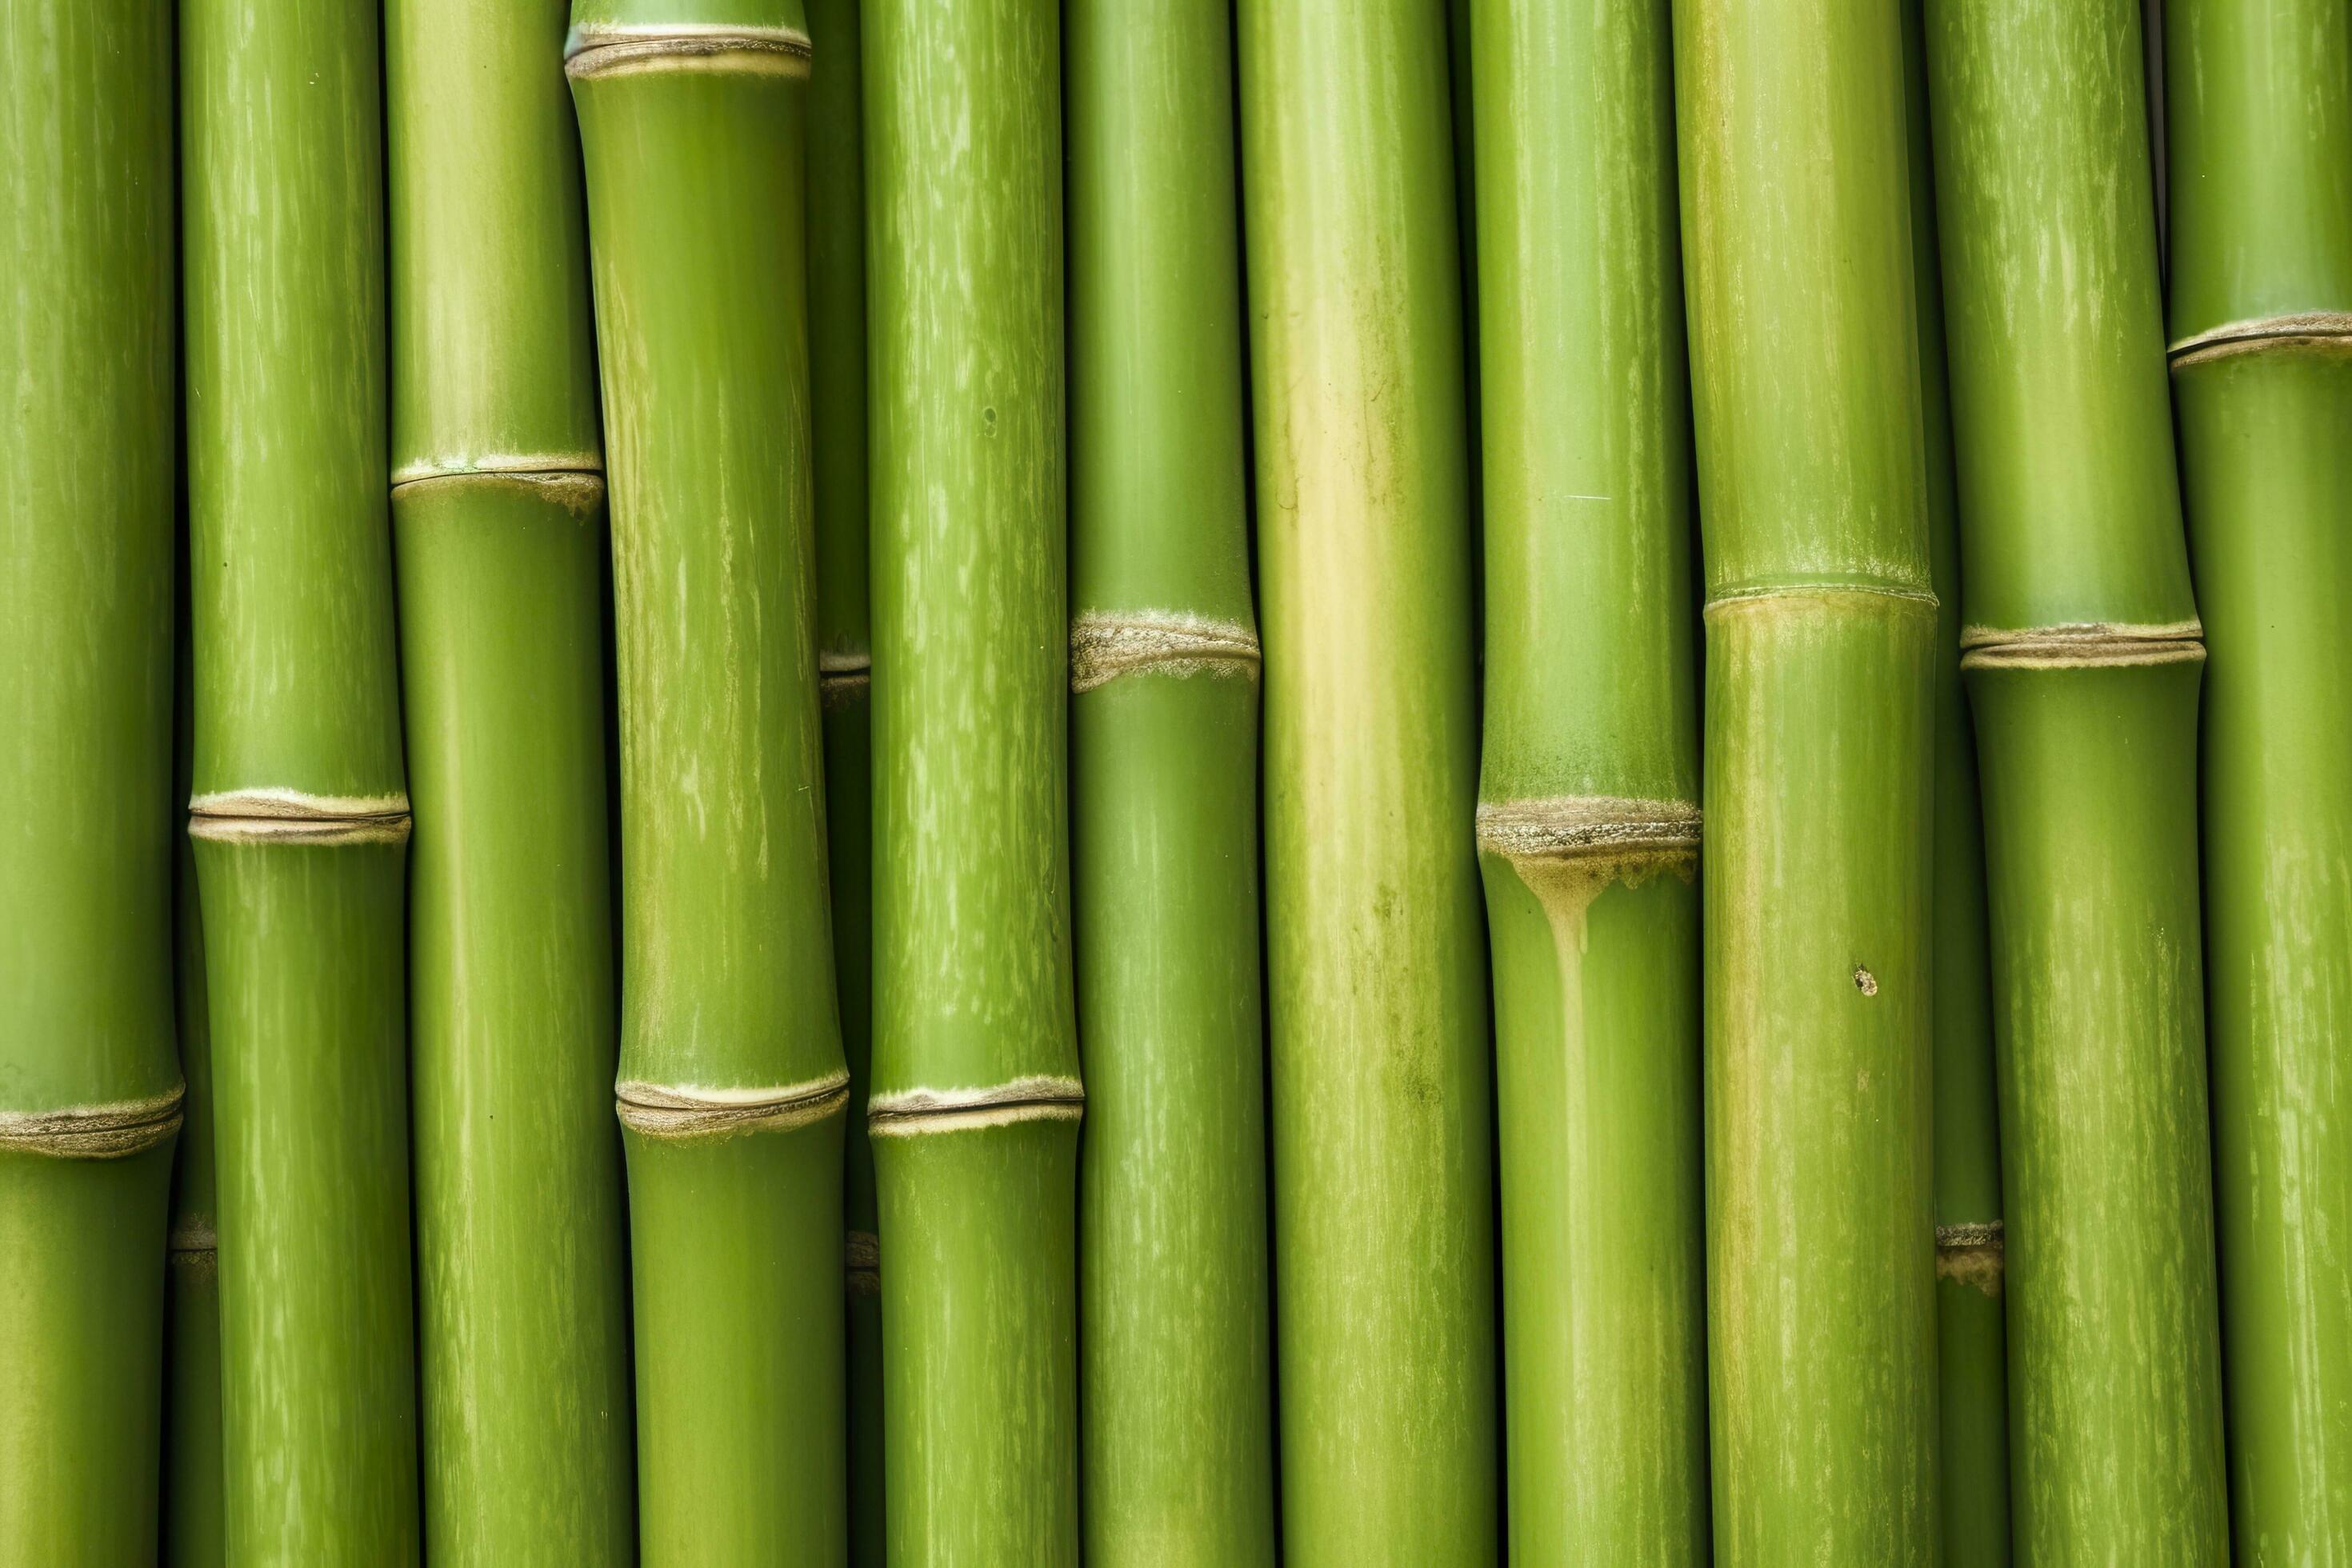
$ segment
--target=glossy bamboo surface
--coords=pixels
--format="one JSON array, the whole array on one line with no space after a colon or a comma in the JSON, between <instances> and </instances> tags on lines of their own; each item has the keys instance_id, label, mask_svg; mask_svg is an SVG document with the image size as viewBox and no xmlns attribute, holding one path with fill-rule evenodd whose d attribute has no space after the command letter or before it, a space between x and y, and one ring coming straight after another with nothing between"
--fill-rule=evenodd
<instances>
[{"instance_id":1,"label":"glossy bamboo surface","mask_svg":"<svg viewBox=\"0 0 2352 1568\"><path fill-rule=\"evenodd\" d=\"M864 10L872 518L875 1018L869 1112L879 1198L889 1558L895 1563L1076 1563L1079 1553L1076 1398L1076 1160L1081 1099L1072 997L1066 765L1067 680L1059 8L1049 0L881 0Z\"/></svg>"},{"instance_id":2,"label":"glossy bamboo surface","mask_svg":"<svg viewBox=\"0 0 2352 1568\"><path fill-rule=\"evenodd\" d=\"M1346 12L1250 0L1238 14L1265 699L1264 781L1282 1504L1285 1557L1299 1564L1486 1562L1498 1546L1491 1106L1474 829L1475 752L1460 279L1449 121L1445 8L1436 0L1388 0Z\"/></svg>"},{"instance_id":3,"label":"glossy bamboo surface","mask_svg":"<svg viewBox=\"0 0 2352 1568\"><path fill-rule=\"evenodd\" d=\"M1961 521L1965 664L1979 731L2000 1059L2015 1541L2032 1563L2227 1560L2195 836L2195 722L2200 659L2165 397L2138 9L2130 0L2014 0L2002 6L1937 11L1927 31Z\"/></svg>"},{"instance_id":4,"label":"glossy bamboo surface","mask_svg":"<svg viewBox=\"0 0 2352 1568\"><path fill-rule=\"evenodd\" d=\"M797 5L767 7L577 5L568 62L585 157L611 495L620 703L624 990L619 1092L630 1179L641 1552L654 1563L840 1562L846 1555L840 1120L847 1099L830 935L818 694L806 280L806 36Z\"/></svg>"},{"instance_id":5,"label":"glossy bamboo surface","mask_svg":"<svg viewBox=\"0 0 2352 1568\"><path fill-rule=\"evenodd\" d=\"M1900 11L1814 0L1679 0L1675 8L1683 230L1707 591L1705 901L1711 1426L1717 1562L1931 1563L1938 1550L1930 1142L1930 900L1935 612L1928 558Z\"/></svg>"},{"instance_id":6,"label":"glossy bamboo surface","mask_svg":"<svg viewBox=\"0 0 2352 1568\"><path fill-rule=\"evenodd\" d=\"M157 6L119 1L21 0L0 8L0 385L7 387L0 433L0 1562L135 1564L152 1555L157 1521L165 1203L180 1099L170 970L174 374L170 14Z\"/></svg>"},{"instance_id":7,"label":"glossy bamboo surface","mask_svg":"<svg viewBox=\"0 0 2352 1568\"><path fill-rule=\"evenodd\" d=\"M1692 589L1689 409L1682 321L1668 5L1661 0L1605 11L1482 2L1475 6L1486 564L1486 700L1479 826L1495 975L1509 1540L1515 1558L1557 1563L1704 1563L1708 1557L1698 872L1696 632Z\"/></svg>"},{"instance_id":8,"label":"glossy bamboo surface","mask_svg":"<svg viewBox=\"0 0 2352 1568\"><path fill-rule=\"evenodd\" d=\"M2258 1568L2352 1556L2352 1097L2339 1068L2352 1026L2352 743L2328 716L2352 697L2339 630L2352 558L2352 12L2312 0L2255 7L2179 0L2168 8L2173 223L2170 337L2189 545L2207 642L2202 811L2223 1352L2232 1526L2238 1562Z\"/></svg>"}]
</instances>

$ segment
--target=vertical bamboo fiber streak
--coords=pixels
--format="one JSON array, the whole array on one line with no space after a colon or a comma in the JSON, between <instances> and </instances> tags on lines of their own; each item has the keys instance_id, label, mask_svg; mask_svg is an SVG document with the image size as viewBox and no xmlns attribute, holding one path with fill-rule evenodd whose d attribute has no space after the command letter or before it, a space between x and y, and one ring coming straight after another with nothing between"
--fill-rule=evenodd
<instances>
[{"instance_id":1,"label":"vertical bamboo fiber streak","mask_svg":"<svg viewBox=\"0 0 2352 1568\"><path fill-rule=\"evenodd\" d=\"M1932 956L1937 1331L1938 1364L1939 1504L1944 1568L2000 1568L2011 1560L2008 1416L2000 1155L1982 824L1974 737L1961 675L1959 546L1930 134L1923 0L1904 0L1912 252L1916 299L1931 579L1936 594Z\"/></svg>"},{"instance_id":2,"label":"vertical bamboo fiber streak","mask_svg":"<svg viewBox=\"0 0 2352 1568\"><path fill-rule=\"evenodd\" d=\"M174 498L171 23L167 10L134 0L12 0L0 15L0 1563L104 1564L151 1562L156 1540L167 1188L182 1100L171 988L172 650Z\"/></svg>"},{"instance_id":3,"label":"vertical bamboo fiber streak","mask_svg":"<svg viewBox=\"0 0 2352 1568\"><path fill-rule=\"evenodd\" d=\"M409 770L418 827L412 847L411 973L426 1551L435 1563L502 1564L549 1558L583 1565L635 1560L619 1139L611 1117L614 1035L603 664L606 545L576 131L560 72L564 0L393 0L387 7L394 497Z\"/></svg>"},{"instance_id":4,"label":"vertical bamboo fiber streak","mask_svg":"<svg viewBox=\"0 0 2352 1568\"><path fill-rule=\"evenodd\" d=\"M612 500L622 763L624 988L619 1094L631 1202L642 1553L648 1563L841 1562L846 1554L841 1126L847 1098L827 905L812 492L806 267L805 111L810 47L797 1L579 0L567 55L585 158Z\"/></svg>"},{"instance_id":5,"label":"vertical bamboo fiber streak","mask_svg":"<svg viewBox=\"0 0 2352 1568\"><path fill-rule=\"evenodd\" d=\"M865 238L860 28L857 0L809 0L808 20L814 50L808 95L808 269L819 679L822 700L832 926L851 1117L845 1127L845 1205L849 1542L851 1562L879 1566L886 1559L878 1237L872 1151L862 1118L854 1116L871 1082L872 894Z\"/></svg>"},{"instance_id":6,"label":"vertical bamboo fiber streak","mask_svg":"<svg viewBox=\"0 0 2352 1568\"><path fill-rule=\"evenodd\" d=\"M1928 1563L1937 1550L1930 1139L1930 836L1935 602L1930 592L1899 9L1828 0L1675 0L1684 238L1707 581L1706 984L1711 1415L1717 1562Z\"/></svg>"},{"instance_id":7,"label":"vertical bamboo fiber streak","mask_svg":"<svg viewBox=\"0 0 2352 1568\"><path fill-rule=\"evenodd\" d=\"M880 0L864 10L873 500L875 1033L869 1113L887 1263L882 1271L889 1560L901 1565L1078 1561L1076 1305L1076 1156L1082 1105L1072 994L1065 763L1067 691L1059 37L1055 0Z\"/></svg>"},{"instance_id":8,"label":"vertical bamboo fiber streak","mask_svg":"<svg viewBox=\"0 0 2352 1568\"><path fill-rule=\"evenodd\" d=\"M1265 667L1265 783L1281 1463L1286 1558L1301 1565L1491 1562L1497 1548L1490 1105L1475 834L1475 752L1461 326L1444 0L1387 0L1344 9L1250 0L1240 10L1240 50Z\"/></svg>"},{"instance_id":9,"label":"vertical bamboo fiber streak","mask_svg":"<svg viewBox=\"0 0 2352 1568\"><path fill-rule=\"evenodd\" d=\"M1089 1105L1080 1171L1086 1561L1101 1566L1272 1563L1276 1557L1256 837L1258 659L1248 569L1231 17L1225 0L1076 0L1067 7L1071 355L1072 721L1077 993Z\"/></svg>"},{"instance_id":10,"label":"vertical bamboo fiber streak","mask_svg":"<svg viewBox=\"0 0 2352 1568\"><path fill-rule=\"evenodd\" d=\"M2205 691L2203 836L2231 1495L2238 1562L2251 1568L2352 1559L2352 1089L2342 1066L2352 1047L2352 733L2337 717L2352 708L2352 672L2342 653L2344 605L2352 590L2352 12L2336 0L2246 5L2174 0L2168 8L2173 260L2170 331L2190 547L2210 660Z\"/></svg>"},{"instance_id":11,"label":"vertical bamboo fiber streak","mask_svg":"<svg viewBox=\"0 0 2352 1568\"><path fill-rule=\"evenodd\" d=\"M304 0L262 11L228 0L197 0L181 9L186 384L195 705L190 826L202 902L215 1118L226 1557L239 1563L414 1561L419 1552L404 1017L404 795L387 516L378 12L356 0Z\"/></svg>"},{"instance_id":12,"label":"vertical bamboo fiber streak","mask_svg":"<svg viewBox=\"0 0 2352 1568\"><path fill-rule=\"evenodd\" d=\"M1510 1549L1514 1559L1551 1563L1705 1563L1708 1559L1698 870L1698 707L1690 574L1689 413L1682 322L1668 0L1601 9L1479 0L1475 6L1486 564L1486 706L1478 814L1496 1003Z\"/></svg>"},{"instance_id":13,"label":"vertical bamboo fiber streak","mask_svg":"<svg viewBox=\"0 0 2352 1568\"><path fill-rule=\"evenodd\" d=\"M2182 534L2165 379L2136 0L2004 0L1999 5L1936 7L1927 33L1960 515L1966 673L1980 740L2000 1086L2015 1543L2034 1563L2227 1562L2197 880L2195 741L2201 651Z\"/></svg>"}]
</instances>

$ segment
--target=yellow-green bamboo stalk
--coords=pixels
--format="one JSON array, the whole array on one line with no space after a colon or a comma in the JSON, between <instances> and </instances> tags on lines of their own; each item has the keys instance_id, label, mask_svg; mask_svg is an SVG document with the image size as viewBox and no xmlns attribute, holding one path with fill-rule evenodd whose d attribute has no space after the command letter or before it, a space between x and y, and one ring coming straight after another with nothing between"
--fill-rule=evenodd
<instances>
[{"instance_id":1,"label":"yellow-green bamboo stalk","mask_svg":"<svg viewBox=\"0 0 2352 1568\"><path fill-rule=\"evenodd\" d=\"M171 987L173 608L174 493L171 23L168 9L139 0L7 0L0 5L0 1563L126 1565L152 1560L156 1537L167 1190L182 1100Z\"/></svg>"},{"instance_id":2,"label":"yellow-green bamboo stalk","mask_svg":"<svg viewBox=\"0 0 2352 1568\"><path fill-rule=\"evenodd\" d=\"M1824 0L1676 0L1675 11L1684 236L1708 601L1704 804L1711 1429L1717 1563L1929 1564L1937 1552L1932 1190L1929 897L1935 601L1929 587L1900 8Z\"/></svg>"},{"instance_id":3,"label":"yellow-green bamboo stalk","mask_svg":"<svg viewBox=\"0 0 2352 1568\"><path fill-rule=\"evenodd\" d=\"M827 904L811 484L804 115L810 46L798 0L577 0L567 58L585 157L612 507L620 709L624 942L619 1111L627 1146L634 1285L641 1550L650 1564L835 1563L846 1553L841 1121L847 1099Z\"/></svg>"},{"instance_id":4,"label":"yellow-green bamboo stalk","mask_svg":"<svg viewBox=\"0 0 2352 1568\"><path fill-rule=\"evenodd\" d=\"M1961 527L1964 663L1979 742L2000 1054L2014 1534L2020 1556L2039 1563L2227 1562L2195 831L2195 731L2201 649L2183 538L2165 379L2137 0L2001 0L1933 10L1927 37Z\"/></svg>"},{"instance_id":5,"label":"yellow-green bamboo stalk","mask_svg":"<svg viewBox=\"0 0 2352 1568\"><path fill-rule=\"evenodd\" d=\"M1904 0L1913 273L1916 293L1931 580L1938 599L1935 655L1933 942L1934 1166L1938 1377L1939 1498L1944 1568L2000 1568L2010 1561L2009 1443L1999 1138L1982 828L1974 736L1961 677L1959 552L1921 0Z\"/></svg>"},{"instance_id":6,"label":"yellow-green bamboo stalk","mask_svg":"<svg viewBox=\"0 0 2352 1568\"><path fill-rule=\"evenodd\" d=\"M857 0L808 0L813 50L808 107L808 272L816 548L816 609L835 959L852 1119L845 1129L845 1202L850 1557L855 1563L880 1565L886 1560L878 1237L872 1151L862 1117L870 1078L872 1001L872 815L868 576L866 254L860 31Z\"/></svg>"},{"instance_id":7,"label":"yellow-green bamboo stalk","mask_svg":"<svg viewBox=\"0 0 2352 1568\"><path fill-rule=\"evenodd\" d=\"M2203 836L2227 1432L2236 1561L2252 1568L2352 1560L2352 671L2343 653L2345 605L2352 591L2352 12L2338 0L2172 0L2168 8L2172 213L2171 361L2192 562L2209 650L2203 734Z\"/></svg>"},{"instance_id":8,"label":"yellow-green bamboo stalk","mask_svg":"<svg viewBox=\"0 0 2352 1568\"><path fill-rule=\"evenodd\" d=\"M1065 763L1068 667L1066 599L1059 9L1053 0L878 0L864 11L873 498L875 1034L869 1113L879 1199L889 1559L895 1564L1076 1564L1079 1556L1076 1351L1076 1157L1082 1100L1072 1007Z\"/></svg>"},{"instance_id":9,"label":"yellow-green bamboo stalk","mask_svg":"<svg viewBox=\"0 0 2352 1568\"><path fill-rule=\"evenodd\" d=\"M565 0L392 0L386 10L390 142L393 480L410 777L415 805L411 975L426 1551L436 1563L509 1564L543 1558L581 1565L632 1562L635 1544L619 1138L610 1113L614 1050L603 676L606 545L577 132L559 72Z\"/></svg>"},{"instance_id":10,"label":"yellow-green bamboo stalk","mask_svg":"<svg viewBox=\"0 0 2352 1568\"><path fill-rule=\"evenodd\" d=\"M230 0L190 0L181 19L188 446L195 704L191 820L202 902L216 1116L226 1556L236 1563L415 1560L418 1552L404 998L404 797L386 503L383 204L377 8L356 0L301 0L259 11Z\"/></svg>"},{"instance_id":11,"label":"yellow-green bamboo stalk","mask_svg":"<svg viewBox=\"0 0 2352 1568\"><path fill-rule=\"evenodd\" d=\"M1494 955L1503 1230L1504 1359L1512 1557L1545 1564L1699 1563L1708 1560L1698 871L1698 700L1690 574L1690 447L1674 165L1672 67L1666 0L1599 9L1476 0L1486 506L1486 714L1478 826Z\"/></svg>"},{"instance_id":12,"label":"yellow-green bamboo stalk","mask_svg":"<svg viewBox=\"0 0 2352 1568\"><path fill-rule=\"evenodd\" d=\"M1276 1555L1256 839L1258 661L1248 570L1231 16L1226 0L1075 0L1066 7L1071 292L1072 754L1079 1026L1090 1100L1080 1169L1086 1561L1097 1565L1272 1563Z\"/></svg>"},{"instance_id":13,"label":"yellow-green bamboo stalk","mask_svg":"<svg viewBox=\"0 0 2352 1568\"><path fill-rule=\"evenodd\" d=\"M1286 1556L1298 1564L1490 1562L1498 1545L1490 1099L1475 826L1476 772L1461 310L1444 0L1388 0L1346 8L1248 0L1238 14L1265 689L1265 797L1282 1502Z\"/></svg>"}]
</instances>

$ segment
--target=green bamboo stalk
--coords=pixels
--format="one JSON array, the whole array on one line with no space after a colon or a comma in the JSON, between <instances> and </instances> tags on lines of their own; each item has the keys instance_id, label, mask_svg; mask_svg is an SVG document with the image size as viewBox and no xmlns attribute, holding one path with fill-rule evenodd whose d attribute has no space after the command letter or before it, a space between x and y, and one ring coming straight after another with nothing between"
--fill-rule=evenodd
<instances>
[{"instance_id":1,"label":"green bamboo stalk","mask_svg":"<svg viewBox=\"0 0 2352 1568\"><path fill-rule=\"evenodd\" d=\"M1498 1529L1486 994L1479 935L1467 463L1444 5L1439 0L1390 0L1346 9L1250 0L1240 10L1240 56L1265 661L1265 785L1276 1291L1285 1555L1295 1563L1476 1563L1494 1559Z\"/></svg>"},{"instance_id":2,"label":"green bamboo stalk","mask_svg":"<svg viewBox=\"0 0 2352 1568\"><path fill-rule=\"evenodd\" d=\"M809 27L814 47L808 99L808 253L819 679L822 698L831 906L838 994L851 1107L865 1104L870 1081L872 1002L872 849L870 668L868 596L866 253L860 30L857 0L809 0ZM870 1140L861 1120L845 1128L845 1208L849 1541L851 1562L879 1566L886 1559L877 1205Z\"/></svg>"},{"instance_id":3,"label":"green bamboo stalk","mask_svg":"<svg viewBox=\"0 0 2352 1568\"><path fill-rule=\"evenodd\" d=\"M1076 1564L1078 1555L1075 1228L1080 1089L1072 1000L1065 770L1067 665L1058 6L1050 0L880 0L864 11L873 497L874 1056L869 1116L887 1260L882 1270L889 1559L895 1563Z\"/></svg>"},{"instance_id":4,"label":"green bamboo stalk","mask_svg":"<svg viewBox=\"0 0 2352 1568\"><path fill-rule=\"evenodd\" d=\"M1707 585L1706 1046L1713 1481L1718 1563L1928 1563L1938 1551L1931 1178L1930 857L1935 601L1930 591L1899 8L1822 0L1677 0L1675 12L1684 230Z\"/></svg>"},{"instance_id":5,"label":"green bamboo stalk","mask_svg":"<svg viewBox=\"0 0 2352 1568\"><path fill-rule=\"evenodd\" d=\"M351 0L305 0L262 14L225 0L193 0L181 10L187 404L195 710L191 824L202 903L216 1126L226 1554L238 1563L415 1560L418 1551L404 1026L404 797L386 509L378 25L375 7Z\"/></svg>"},{"instance_id":6,"label":"green bamboo stalk","mask_svg":"<svg viewBox=\"0 0 2352 1568\"><path fill-rule=\"evenodd\" d=\"M1511 1556L1543 1563L1703 1563L1708 1560L1698 869L1698 709L1690 570L1689 417L1682 324L1668 0L1604 9L1475 0L1486 479L1486 718L1477 825L1495 954Z\"/></svg>"},{"instance_id":7,"label":"green bamboo stalk","mask_svg":"<svg viewBox=\"0 0 2352 1568\"><path fill-rule=\"evenodd\" d=\"M2345 596L2352 588L2352 10L2326 0L2246 5L2174 0L2168 9L2173 265L2169 332L2191 554L2210 651L2203 737L2203 837L2231 1497L2238 1562L2253 1566L2352 1559L2352 1276L2343 1239L2352 1228L2352 1089L2341 1068L2352 1038L2352 738L2336 717L2352 708L2352 677L2340 654Z\"/></svg>"},{"instance_id":8,"label":"green bamboo stalk","mask_svg":"<svg viewBox=\"0 0 2352 1568\"><path fill-rule=\"evenodd\" d=\"M1063 764L1066 688L1057 46L1055 8L1026 0L960 7L890 4L866 15L875 496L875 1063L869 1111L888 1266L882 1274L892 1560L1076 1562L1077 1545L1075 1405L1075 1158L1080 1100L1070 992Z\"/></svg>"},{"instance_id":9,"label":"green bamboo stalk","mask_svg":"<svg viewBox=\"0 0 2352 1568\"><path fill-rule=\"evenodd\" d=\"M411 984L427 1554L437 1563L625 1563L635 1552L619 1143L610 1113L614 1036L603 673L605 552L584 231L574 126L558 72L564 0L394 0L386 7L392 284L393 490L409 764L418 824L413 849Z\"/></svg>"},{"instance_id":10,"label":"green bamboo stalk","mask_svg":"<svg viewBox=\"0 0 2352 1568\"><path fill-rule=\"evenodd\" d=\"M622 759L624 988L618 1112L625 1133L632 1224L642 1552L652 1563L840 1562L846 1551L841 1119L847 1097L827 905L812 519L804 121L810 46L797 0L579 0L567 50L585 159L611 479Z\"/></svg>"},{"instance_id":11,"label":"green bamboo stalk","mask_svg":"<svg viewBox=\"0 0 2352 1568\"><path fill-rule=\"evenodd\" d=\"M104 1564L152 1562L157 1539L166 1204L184 1091L174 1047L170 929L174 459L170 15L158 6L111 0L5 0L0 16L0 384L8 388L0 426L0 1563Z\"/></svg>"},{"instance_id":12,"label":"green bamboo stalk","mask_svg":"<svg viewBox=\"0 0 2352 1568\"><path fill-rule=\"evenodd\" d=\"M177 834L173 880L175 1020L185 1086L184 1125L176 1143L170 1214L163 1497L163 1561L178 1568L216 1568L225 1562L219 1301L210 1033L200 901L192 838ZM185 603L183 596L175 668L174 799L186 799L191 780L194 691Z\"/></svg>"},{"instance_id":13,"label":"green bamboo stalk","mask_svg":"<svg viewBox=\"0 0 2352 1568\"><path fill-rule=\"evenodd\" d=\"M1071 363L1072 755L1079 1021L1089 1096L1080 1204L1086 1561L1099 1564L1272 1564L1275 1552L1256 837L1258 656L1248 568L1231 16L1225 0L1075 0L1067 8Z\"/></svg>"},{"instance_id":14,"label":"green bamboo stalk","mask_svg":"<svg viewBox=\"0 0 2352 1568\"><path fill-rule=\"evenodd\" d=\"M1980 742L2000 1084L2015 1542L2031 1563L2227 1562L2197 889L2195 738L2201 649L2182 532L2165 382L2137 0L2006 0L1935 9L1927 35L1963 554L1965 670Z\"/></svg>"},{"instance_id":15,"label":"green bamboo stalk","mask_svg":"<svg viewBox=\"0 0 2352 1568\"><path fill-rule=\"evenodd\" d=\"M1934 1186L1938 1386L1939 1510L1945 1568L2000 1568L2010 1561L2009 1443L2000 1152L1982 826L1974 735L1961 677L1959 543L1936 213L1922 0L1906 0L1904 10L1912 256L1916 302L1931 583L1937 597L1934 675L1933 951Z\"/></svg>"}]
</instances>

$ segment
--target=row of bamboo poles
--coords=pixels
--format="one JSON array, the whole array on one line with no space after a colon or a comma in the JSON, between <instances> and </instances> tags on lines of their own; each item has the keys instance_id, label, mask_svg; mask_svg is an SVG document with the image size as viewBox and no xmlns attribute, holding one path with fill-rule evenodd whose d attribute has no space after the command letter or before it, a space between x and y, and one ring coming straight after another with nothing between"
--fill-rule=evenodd
<instances>
[{"instance_id":1,"label":"row of bamboo poles","mask_svg":"<svg viewBox=\"0 0 2352 1568\"><path fill-rule=\"evenodd\" d=\"M2352 1552L2352 673L2334 638L2352 563L2352 10L2340 0L2169 0L2154 102L2137 0L60 0L0 5L0 1563L2310 1563Z\"/></svg>"}]
</instances>

